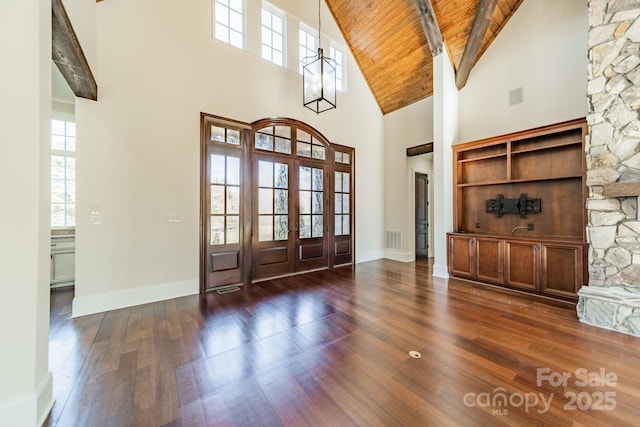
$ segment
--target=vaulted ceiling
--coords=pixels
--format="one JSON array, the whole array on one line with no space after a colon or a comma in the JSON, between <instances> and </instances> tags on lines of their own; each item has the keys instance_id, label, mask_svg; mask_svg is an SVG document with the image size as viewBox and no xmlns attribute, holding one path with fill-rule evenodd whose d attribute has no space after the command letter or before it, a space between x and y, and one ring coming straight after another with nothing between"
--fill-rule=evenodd
<instances>
[{"instance_id":1,"label":"vaulted ceiling","mask_svg":"<svg viewBox=\"0 0 640 427\"><path fill-rule=\"evenodd\" d=\"M431 44L439 40L428 40L427 33L431 38L444 40L447 52L456 72L456 83L459 89L463 87L473 66L499 33L524 0L325 0L377 101L384 115L432 95L433 89Z\"/></svg>"}]
</instances>

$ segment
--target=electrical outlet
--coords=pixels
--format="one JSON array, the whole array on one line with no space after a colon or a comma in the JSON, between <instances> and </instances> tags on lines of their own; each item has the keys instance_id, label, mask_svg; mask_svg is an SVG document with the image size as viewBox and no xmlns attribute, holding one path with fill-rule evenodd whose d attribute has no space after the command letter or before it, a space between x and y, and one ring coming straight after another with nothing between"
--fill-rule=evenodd
<instances>
[{"instance_id":1,"label":"electrical outlet","mask_svg":"<svg viewBox=\"0 0 640 427\"><path fill-rule=\"evenodd\" d=\"M534 229L534 225L530 223L528 224L527 225L527 231L533 231Z\"/></svg>"}]
</instances>

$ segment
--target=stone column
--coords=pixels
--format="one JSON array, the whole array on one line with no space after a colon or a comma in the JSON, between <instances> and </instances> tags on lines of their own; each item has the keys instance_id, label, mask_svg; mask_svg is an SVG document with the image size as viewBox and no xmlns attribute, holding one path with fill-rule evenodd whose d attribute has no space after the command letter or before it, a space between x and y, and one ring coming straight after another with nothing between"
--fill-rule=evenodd
<instances>
[{"instance_id":1,"label":"stone column","mask_svg":"<svg viewBox=\"0 0 640 427\"><path fill-rule=\"evenodd\" d=\"M581 321L598 326L640 336L640 221L638 217L638 194L619 192L617 188L630 188L640 181L640 120L638 115L640 107L640 0L589 0L589 78L587 90L589 109L588 119L589 131L586 147L588 198L587 204L588 224L587 233L590 245L589 260L589 286L579 290L578 316Z\"/></svg>"}]
</instances>

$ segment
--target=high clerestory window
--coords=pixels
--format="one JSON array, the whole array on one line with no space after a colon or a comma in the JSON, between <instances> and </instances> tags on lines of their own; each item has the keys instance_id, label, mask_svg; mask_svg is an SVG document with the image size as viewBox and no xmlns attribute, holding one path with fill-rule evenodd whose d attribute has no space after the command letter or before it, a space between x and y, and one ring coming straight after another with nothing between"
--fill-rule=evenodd
<instances>
[{"instance_id":1,"label":"high clerestory window","mask_svg":"<svg viewBox=\"0 0 640 427\"><path fill-rule=\"evenodd\" d=\"M245 48L245 15L244 0L215 0L214 15L214 37L219 40L241 49Z\"/></svg>"},{"instance_id":2,"label":"high clerestory window","mask_svg":"<svg viewBox=\"0 0 640 427\"><path fill-rule=\"evenodd\" d=\"M308 27L301 24L299 30L299 73L302 74L303 72L303 66L308 62L312 61L317 55L318 44L318 40L316 35L313 30Z\"/></svg>"},{"instance_id":3,"label":"high clerestory window","mask_svg":"<svg viewBox=\"0 0 640 427\"><path fill-rule=\"evenodd\" d=\"M261 41L261 46L262 58L281 66L285 66L285 42L286 38L285 29L285 14L268 3L263 3L262 10Z\"/></svg>"},{"instance_id":4,"label":"high clerestory window","mask_svg":"<svg viewBox=\"0 0 640 427\"><path fill-rule=\"evenodd\" d=\"M330 47L330 51L329 56L335 61L336 77L336 89L343 92L346 92L346 80L345 63L345 59L344 50L337 46L332 43Z\"/></svg>"},{"instance_id":5,"label":"high clerestory window","mask_svg":"<svg viewBox=\"0 0 640 427\"><path fill-rule=\"evenodd\" d=\"M247 51L247 38L258 40L253 34L260 30L260 54L262 58L283 67L295 67L295 60L287 66L287 21L298 24L298 70L301 75L304 64L316 57L319 43L317 30L297 20L293 16L288 18L285 12L266 2L251 2L247 5L246 0L213 0L213 38ZM331 40L328 57L335 60L336 76L336 89L346 93L346 48ZM247 15L254 16L257 12L260 6L261 20L260 27L246 28Z\"/></svg>"}]
</instances>

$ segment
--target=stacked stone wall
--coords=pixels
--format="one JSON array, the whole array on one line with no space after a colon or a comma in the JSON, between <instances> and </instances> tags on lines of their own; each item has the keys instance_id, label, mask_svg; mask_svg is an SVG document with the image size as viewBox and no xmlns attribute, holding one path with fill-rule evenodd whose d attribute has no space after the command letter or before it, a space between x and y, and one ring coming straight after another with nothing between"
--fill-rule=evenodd
<instances>
[{"instance_id":1,"label":"stacked stone wall","mask_svg":"<svg viewBox=\"0 0 640 427\"><path fill-rule=\"evenodd\" d=\"M590 245L589 260L589 287L609 288L582 291L577 313L586 322L634 334L640 333L640 306L636 307L640 298L640 222L637 197L606 197L606 184L640 182L640 0L589 0L589 59L587 92L589 107L588 121L589 135L586 142L587 184L589 189L587 234Z\"/></svg>"}]
</instances>

